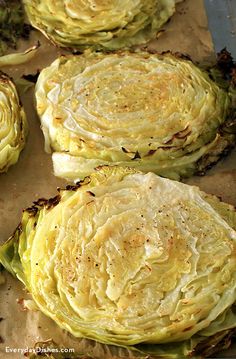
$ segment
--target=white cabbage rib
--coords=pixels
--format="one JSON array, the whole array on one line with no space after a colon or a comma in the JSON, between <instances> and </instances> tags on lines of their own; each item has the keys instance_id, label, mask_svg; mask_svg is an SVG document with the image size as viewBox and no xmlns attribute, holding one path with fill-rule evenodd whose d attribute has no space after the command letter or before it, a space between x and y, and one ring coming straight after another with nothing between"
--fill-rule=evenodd
<instances>
[{"instance_id":1,"label":"white cabbage rib","mask_svg":"<svg viewBox=\"0 0 236 359\"><path fill-rule=\"evenodd\" d=\"M233 208L209 196L209 198L197 188L159 177L151 173L145 174L126 169L105 167L93 174L77 187L60 192L61 198L56 200L40 202L24 213L20 235L17 241L20 261L22 266L22 276L19 263L12 267L18 277L26 284L36 303L42 311L75 336L91 338L104 343L128 346L140 343L166 343L185 340L202 331L209 332L213 335L219 331L235 327L235 317L230 310L236 299L236 262L235 251L236 247L235 216L231 227L231 217ZM0 259L4 265L4 247L0 252ZM231 320L226 322L226 317L230 314Z\"/></svg>"},{"instance_id":2,"label":"white cabbage rib","mask_svg":"<svg viewBox=\"0 0 236 359\"><path fill-rule=\"evenodd\" d=\"M144 53L122 53L106 55L89 52L80 56L62 56L41 72L36 87L37 110L41 120L46 143L46 150L55 152L53 156L55 175L73 180L89 175L98 165L118 165L135 167L144 171L152 171L171 178L191 175L196 169L197 161L224 142L223 151L226 142L219 133L219 128L226 120L231 104L230 97L211 80L206 73L198 68L190 61L180 59L170 54L160 55Z\"/></svg>"},{"instance_id":3,"label":"white cabbage rib","mask_svg":"<svg viewBox=\"0 0 236 359\"><path fill-rule=\"evenodd\" d=\"M40 30L48 37L60 46L76 48L82 49L91 46L97 48L116 49L146 42L148 40L153 37L165 22L172 16L175 11L175 4L180 1L170 0L94 0L90 1L78 0L50 0L46 1L42 0L23 0L26 12L32 25Z\"/></svg>"},{"instance_id":4,"label":"white cabbage rib","mask_svg":"<svg viewBox=\"0 0 236 359\"><path fill-rule=\"evenodd\" d=\"M6 172L10 166L16 163L18 159L20 152L24 148L27 129L26 115L22 106L19 99L15 86L11 80L6 74L0 73L0 172Z\"/></svg>"}]
</instances>

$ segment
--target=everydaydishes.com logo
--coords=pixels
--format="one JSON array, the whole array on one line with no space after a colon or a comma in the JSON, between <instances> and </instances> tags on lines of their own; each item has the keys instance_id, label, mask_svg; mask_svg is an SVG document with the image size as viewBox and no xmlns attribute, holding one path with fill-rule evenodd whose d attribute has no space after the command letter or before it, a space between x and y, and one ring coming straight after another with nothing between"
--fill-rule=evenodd
<instances>
[{"instance_id":1,"label":"everydaydishes.com logo","mask_svg":"<svg viewBox=\"0 0 236 359\"><path fill-rule=\"evenodd\" d=\"M28 348L30 347L22 348L12 348L7 346L6 348L5 346L5 352L8 353L18 353L22 354L31 353L38 353L36 354L43 353L73 353L75 352L74 348L56 348L44 347Z\"/></svg>"}]
</instances>

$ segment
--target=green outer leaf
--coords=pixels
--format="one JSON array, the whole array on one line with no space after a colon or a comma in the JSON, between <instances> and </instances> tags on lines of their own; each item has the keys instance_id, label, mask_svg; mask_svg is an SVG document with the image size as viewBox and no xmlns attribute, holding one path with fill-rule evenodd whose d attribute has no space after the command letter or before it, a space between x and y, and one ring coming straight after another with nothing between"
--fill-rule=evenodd
<instances>
[{"instance_id":1,"label":"green outer leaf","mask_svg":"<svg viewBox=\"0 0 236 359\"><path fill-rule=\"evenodd\" d=\"M23 52L15 53L8 54L0 57L0 68L2 67L9 66L13 66L23 64L33 59L34 57L37 53L40 46L40 45L39 41L37 44Z\"/></svg>"},{"instance_id":2,"label":"green outer leaf","mask_svg":"<svg viewBox=\"0 0 236 359\"><path fill-rule=\"evenodd\" d=\"M20 94L21 93L25 93L31 88L34 86L34 83L25 79L21 77L21 78L15 80L15 83Z\"/></svg>"},{"instance_id":3,"label":"green outer leaf","mask_svg":"<svg viewBox=\"0 0 236 359\"><path fill-rule=\"evenodd\" d=\"M18 244L19 236L21 232L21 230L20 225L16 230L14 234L0 247L0 252L1 262L5 269L10 272L10 273L16 277L16 273L18 274L21 279L22 277L22 281L25 285L25 278L24 274L18 251Z\"/></svg>"}]
</instances>

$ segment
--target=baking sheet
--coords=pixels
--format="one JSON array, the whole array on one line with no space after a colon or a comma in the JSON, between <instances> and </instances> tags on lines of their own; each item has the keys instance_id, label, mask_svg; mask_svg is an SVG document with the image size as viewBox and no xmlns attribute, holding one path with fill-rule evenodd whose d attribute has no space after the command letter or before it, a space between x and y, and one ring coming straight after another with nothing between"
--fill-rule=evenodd
<instances>
[{"instance_id":1,"label":"baking sheet","mask_svg":"<svg viewBox=\"0 0 236 359\"><path fill-rule=\"evenodd\" d=\"M44 152L44 142L38 119L36 115L33 103L33 88L26 93L20 95L27 114L30 131L26 147L21 155L18 163L10 169L7 174L0 175L0 241L4 242L14 230L21 218L21 211L39 197L50 197L56 195L56 187L65 187L65 182L53 176L51 156ZM0 359L22 358L21 353L5 352L10 349L26 349L34 346L35 342L51 338L56 342L69 348L74 348L78 351L95 353L100 359L111 358L113 354L105 351L103 346L90 341L72 338L69 334L57 327L55 323L38 311L24 311L22 306L17 299L26 298L27 294L23 287L20 283L5 272L4 274L6 281L0 288L0 319L0 345ZM214 61L214 54L212 41L208 26L203 0L187 0L183 3L178 5L178 11L168 24L164 27L165 31L157 40L152 40L148 47L161 51L171 50L189 54L195 61L206 62ZM234 151L203 177L194 177L185 181L190 184L195 184L207 192L218 195L225 201L236 205L236 152ZM31 62L13 69L4 67L4 71L11 75L15 80L23 74L34 73L51 63L62 51L53 46L37 31L33 31L30 43L34 44L38 39L42 44L38 54ZM236 358L236 348L219 356L230 358ZM28 47L29 43L21 43L21 50Z\"/></svg>"},{"instance_id":2,"label":"baking sheet","mask_svg":"<svg viewBox=\"0 0 236 359\"><path fill-rule=\"evenodd\" d=\"M209 27L211 31L216 52L218 52L223 49L225 46L236 60L236 4L235 0L205 0L205 4L208 17Z\"/></svg>"}]
</instances>

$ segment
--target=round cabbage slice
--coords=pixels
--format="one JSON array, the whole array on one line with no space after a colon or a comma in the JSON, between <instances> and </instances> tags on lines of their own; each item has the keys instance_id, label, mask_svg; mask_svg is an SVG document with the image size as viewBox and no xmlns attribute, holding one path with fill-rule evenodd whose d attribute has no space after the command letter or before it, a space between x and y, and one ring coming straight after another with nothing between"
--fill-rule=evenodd
<instances>
[{"instance_id":1,"label":"round cabbage slice","mask_svg":"<svg viewBox=\"0 0 236 359\"><path fill-rule=\"evenodd\" d=\"M23 108L21 104L14 84L10 78L6 75L0 72L0 173L7 171L9 167L17 162L19 157L20 153L24 147L26 138L27 131L27 127L26 116Z\"/></svg>"},{"instance_id":2,"label":"round cabbage slice","mask_svg":"<svg viewBox=\"0 0 236 359\"><path fill-rule=\"evenodd\" d=\"M157 32L162 26L175 12L176 3L183 0L82 0L22 0L30 22L33 26L41 31L56 44L65 47L82 50L87 47L92 47L98 49L103 49L112 50L143 43L155 36Z\"/></svg>"},{"instance_id":3,"label":"round cabbage slice","mask_svg":"<svg viewBox=\"0 0 236 359\"><path fill-rule=\"evenodd\" d=\"M163 176L175 179L189 176L198 171L202 171L219 158L222 153L235 142L235 135L223 130L231 117L232 103L231 96L209 77L208 73L200 69L190 61L170 54L128 53L130 52L107 54L86 52L83 56L62 56L41 72L36 85L37 110L40 117L48 153L53 150L54 175L72 180L80 179L94 171L97 166L108 165L130 166L146 172L151 171Z\"/></svg>"},{"instance_id":4,"label":"round cabbage slice","mask_svg":"<svg viewBox=\"0 0 236 359\"><path fill-rule=\"evenodd\" d=\"M234 208L202 192L197 188L157 176L152 173L145 174L127 168L103 167L76 186L68 186L66 190L61 190L58 196L50 200L41 199L30 208L24 211L22 222L14 234L0 249L0 262L25 284L39 308L62 328L67 330L76 337L86 337L107 344L113 344L134 348L139 343L145 344L140 349L153 352L161 350L163 344L176 342L177 346L200 337L207 339L211 344L211 336L222 335L236 327L236 316L232 309L236 299L236 214Z\"/></svg>"}]
</instances>

